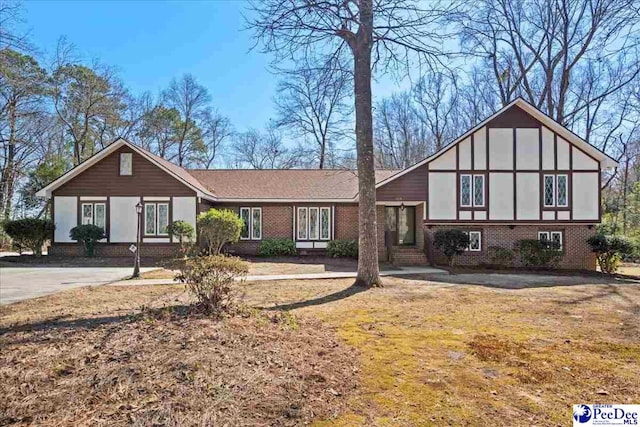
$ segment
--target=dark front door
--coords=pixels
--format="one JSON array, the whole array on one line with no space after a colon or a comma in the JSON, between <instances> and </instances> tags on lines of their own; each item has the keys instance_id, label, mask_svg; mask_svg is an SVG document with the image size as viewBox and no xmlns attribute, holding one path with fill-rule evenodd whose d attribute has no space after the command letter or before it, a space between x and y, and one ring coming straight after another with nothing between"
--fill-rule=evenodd
<instances>
[{"instance_id":1,"label":"dark front door","mask_svg":"<svg viewBox=\"0 0 640 427\"><path fill-rule=\"evenodd\" d=\"M404 245L415 245L416 241L415 236L416 227L415 226L415 207L411 206L387 206L385 209L385 238L387 246Z\"/></svg>"}]
</instances>

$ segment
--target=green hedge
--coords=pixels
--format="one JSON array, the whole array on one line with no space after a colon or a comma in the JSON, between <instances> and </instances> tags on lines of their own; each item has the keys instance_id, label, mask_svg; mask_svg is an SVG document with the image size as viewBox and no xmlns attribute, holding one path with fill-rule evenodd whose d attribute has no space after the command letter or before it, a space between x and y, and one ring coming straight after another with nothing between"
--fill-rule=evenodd
<instances>
[{"instance_id":1,"label":"green hedge","mask_svg":"<svg viewBox=\"0 0 640 427\"><path fill-rule=\"evenodd\" d=\"M328 243L327 248L327 255L333 258L358 258L358 242L355 240L333 240Z\"/></svg>"},{"instance_id":2,"label":"green hedge","mask_svg":"<svg viewBox=\"0 0 640 427\"><path fill-rule=\"evenodd\" d=\"M269 257L295 255L296 253L296 248L295 243L293 240L285 238L269 238L261 241L259 247L258 252L259 256Z\"/></svg>"},{"instance_id":3,"label":"green hedge","mask_svg":"<svg viewBox=\"0 0 640 427\"><path fill-rule=\"evenodd\" d=\"M518 250L520 261L524 266L535 267L553 267L557 266L565 254L560 249L560 245L556 242L532 239L519 240Z\"/></svg>"},{"instance_id":4,"label":"green hedge","mask_svg":"<svg viewBox=\"0 0 640 427\"><path fill-rule=\"evenodd\" d=\"M36 256L42 255L42 247L46 241L52 238L55 227L53 221L44 219L32 218L25 218L17 220L8 221L3 224L4 231L12 239L14 247L20 248L20 250L27 248L31 249Z\"/></svg>"}]
</instances>

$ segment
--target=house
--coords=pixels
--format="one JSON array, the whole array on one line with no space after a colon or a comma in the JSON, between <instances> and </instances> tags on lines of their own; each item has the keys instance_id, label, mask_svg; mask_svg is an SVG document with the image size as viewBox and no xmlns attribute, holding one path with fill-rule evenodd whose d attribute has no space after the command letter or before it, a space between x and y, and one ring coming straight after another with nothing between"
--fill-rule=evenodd
<instances>
[{"instance_id":1,"label":"house","mask_svg":"<svg viewBox=\"0 0 640 427\"><path fill-rule=\"evenodd\" d=\"M404 170L376 170L378 241L380 258L400 263L442 263L442 255L432 247L433 235L437 230L455 227L470 233L470 248L458 259L461 264L477 264L490 261L488 248L495 246L510 248L521 239L549 239L559 242L564 255L561 268L595 269L595 260L586 242L601 218L601 171L618 165L615 161L523 100L518 98L433 155ZM261 240L268 238L292 238L301 251L323 250L331 239L358 239L358 188L356 172L344 170L189 170L179 167L124 140L120 139L40 190L37 195L51 199L56 230L49 253L57 255L79 255L82 247L69 239L69 230L78 224L92 223L105 228L107 237L96 251L101 256L124 256L136 238L137 217L135 205L142 201L142 253L147 256L166 256L176 250L177 240L167 235L166 226L177 219L195 224L197 214L213 207L233 209L245 222L241 240L228 249L239 254L255 254Z\"/></svg>"}]
</instances>

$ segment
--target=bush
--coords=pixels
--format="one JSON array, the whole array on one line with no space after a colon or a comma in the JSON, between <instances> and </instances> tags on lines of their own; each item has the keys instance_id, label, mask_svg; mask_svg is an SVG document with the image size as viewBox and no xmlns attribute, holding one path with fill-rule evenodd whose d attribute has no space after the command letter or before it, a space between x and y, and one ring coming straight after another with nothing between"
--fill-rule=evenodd
<instances>
[{"instance_id":1,"label":"bush","mask_svg":"<svg viewBox=\"0 0 640 427\"><path fill-rule=\"evenodd\" d=\"M455 229L449 229L445 230L440 230L435 233L434 238L434 246L437 248L442 250L448 262L449 267L453 265L454 257L463 253L469 245L469 236L461 230Z\"/></svg>"},{"instance_id":2,"label":"bush","mask_svg":"<svg viewBox=\"0 0 640 427\"><path fill-rule=\"evenodd\" d=\"M169 235L173 236L178 238L180 245L180 250L183 255L186 255L189 246L192 242L194 238L195 234L194 228L190 223L181 220L177 220L170 224L168 228Z\"/></svg>"},{"instance_id":3,"label":"bush","mask_svg":"<svg viewBox=\"0 0 640 427\"><path fill-rule=\"evenodd\" d=\"M13 241L14 247L31 249L36 256L42 255L42 248L45 242L51 239L55 226L51 220L34 218L25 218L12 221L8 221L3 224L4 231Z\"/></svg>"},{"instance_id":4,"label":"bush","mask_svg":"<svg viewBox=\"0 0 640 427\"><path fill-rule=\"evenodd\" d=\"M599 233L589 238L587 241L593 252L596 253L596 258L600 267L601 271L608 274L612 274L616 272L622 261L623 257L632 255L634 251L634 246L631 241L621 236L607 235Z\"/></svg>"},{"instance_id":5,"label":"bush","mask_svg":"<svg viewBox=\"0 0 640 427\"><path fill-rule=\"evenodd\" d=\"M520 261L524 266L535 267L556 267L564 255L560 248L559 243L551 241L532 239L519 240L518 249Z\"/></svg>"},{"instance_id":6,"label":"bush","mask_svg":"<svg viewBox=\"0 0 640 427\"><path fill-rule=\"evenodd\" d=\"M94 256L96 242L106 237L102 228L91 224L85 224L74 227L70 231L70 238L83 243L85 256L92 257Z\"/></svg>"},{"instance_id":7,"label":"bush","mask_svg":"<svg viewBox=\"0 0 640 427\"><path fill-rule=\"evenodd\" d=\"M277 256L296 255L296 248L295 243L293 240L285 238L271 238L269 239L265 239L261 241L259 246L258 251L259 256L270 257Z\"/></svg>"},{"instance_id":8,"label":"bush","mask_svg":"<svg viewBox=\"0 0 640 427\"><path fill-rule=\"evenodd\" d=\"M206 313L219 317L226 313L230 312L234 305L235 295L233 284L236 279L245 277L248 272L248 264L237 257L230 257L222 255L199 257L185 261L176 279L186 284L187 289L197 300L197 306Z\"/></svg>"},{"instance_id":9,"label":"bush","mask_svg":"<svg viewBox=\"0 0 640 427\"><path fill-rule=\"evenodd\" d=\"M355 240L333 240L329 242L326 249L327 255L333 258L358 258L358 242Z\"/></svg>"},{"instance_id":10,"label":"bush","mask_svg":"<svg viewBox=\"0 0 640 427\"><path fill-rule=\"evenodd\" d=\"M515 256L514 252L510 249L497 246L492 246L488 248L489 257L492 264L498 266L503 267L507 267L512 266Z\"/></svg>"},{"instance_id":11,"label":"bush","mask_svg":"<svg viewBox=\"0 0 640 427\"><path fill-rule=\"evenodd\" d=\"M206 212L200 214L197 219L197 224L200 235L207 246L210 254L215 255L219 254L224 244L238 242L244 221L234 212L226 209L211 209Z\"/></svg>"}]
</instances>

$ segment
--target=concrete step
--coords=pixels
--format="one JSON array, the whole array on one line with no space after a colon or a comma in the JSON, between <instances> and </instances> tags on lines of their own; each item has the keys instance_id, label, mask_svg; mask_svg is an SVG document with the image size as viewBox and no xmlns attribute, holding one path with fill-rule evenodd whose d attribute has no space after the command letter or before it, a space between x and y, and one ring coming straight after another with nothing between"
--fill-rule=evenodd
<instances>
[{"instance_id":1,"label":"concrete step","mask_svg":"<svg viewBox=\"0 0 640 427\"><path fill-rule=\"evenodd\" d=\"M426 265L428 262L427 258L425 254L421 248L411 247L394 247L391 251L391 263L394 265Z\"/></svg>"}]
</instances>

